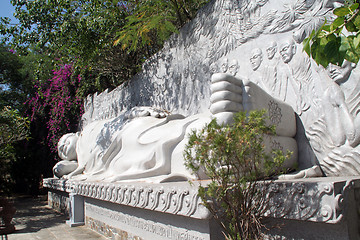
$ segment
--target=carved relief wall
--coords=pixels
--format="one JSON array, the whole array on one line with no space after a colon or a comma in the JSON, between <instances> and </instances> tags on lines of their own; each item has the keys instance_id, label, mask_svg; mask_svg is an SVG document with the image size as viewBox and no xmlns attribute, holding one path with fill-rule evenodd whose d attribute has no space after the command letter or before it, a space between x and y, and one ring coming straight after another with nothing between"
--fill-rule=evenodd
<instances>
[{"instance_id":1,"label":"carved relief wall","mask_svg":"<svg viewBox=\"0 0 360 240\"><path fill-rule=\"evenodd\" d=\"M88 97L85 104L84 125L96 120L107 119L120 115L135 106L151 106L187 116L208 111L210 104L210 80L213 73L228 72L242 79L247 79L257 84L273 96L290 104L298 115L297 129L297 139L299 146L299 167L305 168L319 163L326 175L360 175L360 150L358 146L360 139L360 120L358 116L360 100L359 68L346 62L342 68L330 66L328 70L318 66L303 52L302 41L317 27L323 23L325 15L331 21L331 9L343 1L329 0L214 0L204 7L193 21L185 26L178 35L173 35L161 51L143 64L143 70L129 82L112 91L93 95ZM276 111L272 104L267 111Z\"/></svg>"}]
</instances>

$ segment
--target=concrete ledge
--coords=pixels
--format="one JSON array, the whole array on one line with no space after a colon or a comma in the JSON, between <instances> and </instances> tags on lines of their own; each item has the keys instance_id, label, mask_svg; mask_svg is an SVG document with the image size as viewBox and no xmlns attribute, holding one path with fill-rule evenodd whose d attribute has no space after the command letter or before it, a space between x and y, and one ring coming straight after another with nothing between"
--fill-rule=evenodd
<instances>
[{"instance_id":1,"label":"concrete ledge","mask_svg":"<svg viewBox=\"0 0 360 240\"><path fill-rule=\"evenodd\" d=\"M198 182L191 185L186 182L152 184L139 182L113 183L81 182L52 179L44 179L44 186L49 188L52 195L59 193L67 193L77 198L79 202L70 201L71 209L76 209L78 213L69 216L74 219L82 219L87 226L107 236L135 236L141 239L221 239L221 228L214 223L208 210L202 205L197 193ZM267 235L268 239L309 239L309 236L317 236L317 239L360 239L358 209L360 209L360 177L342 177L340 178L319 178L288 181L278 181L268 182L264 185L262 190L267 192L268 203L264 221L270 230Z\"/></svg>"}]
</instances>

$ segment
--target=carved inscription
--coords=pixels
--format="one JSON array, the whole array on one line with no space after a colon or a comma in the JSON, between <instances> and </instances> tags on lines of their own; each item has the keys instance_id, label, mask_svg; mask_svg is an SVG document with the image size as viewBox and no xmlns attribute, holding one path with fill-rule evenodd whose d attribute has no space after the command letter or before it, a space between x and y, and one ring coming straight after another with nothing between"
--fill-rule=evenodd
<instances>
[{"instance_id":1,"label":"carved inscription","mask_svg":"<svg viewBox=\"0 0 360 240\"><path fill-rule=\"evenodd\" d=\"M139 229L143 231L157 235L167 239L184 240L205 240L204 237L194 235L194 234L187 230L183 230L176 228L176 229L169 225L159 223L125 214L120 212L116 212L93 205L87 204L86 207L86 213L93 213L98 216L104 217L122 224L131 227Z\"/></svg>"},{"instance_id":2,"label":"carved inscription","mask_svg":"<svg viewBox=\"0 0 360 240\"><path fill-rule=\"evenodd\" d=\"M282 117L281 108L280 109L279 104L272 100L271 100L268 105L269 107L268 112L269 110L269 116L271 123L275 125L279 125L281 122Z\"/></svg>"}]
</instances>

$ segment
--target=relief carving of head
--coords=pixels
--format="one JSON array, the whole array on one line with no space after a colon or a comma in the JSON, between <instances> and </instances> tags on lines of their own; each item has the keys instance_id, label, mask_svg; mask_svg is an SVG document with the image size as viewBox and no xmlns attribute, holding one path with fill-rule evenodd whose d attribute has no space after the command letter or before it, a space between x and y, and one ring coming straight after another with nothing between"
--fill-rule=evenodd
<instances>
[{"instance_id":1,"label":"relief carving of head","mask_svg":"<svg viewBox=\"0 0 360 240\"><path fill-rule=\"evenodd\" d=\"M228 70L231 75L236 76L237 73L239 69L238 61L235 59L234 59L230 61L229 64Z\"/></svg>"},{"instance_id":2,"label":"relief carving of head","mask_svg":"<svg viewBox=\"0 0 360 240\"><path fill-rule=\"evenodd\" d=\"M219 71L218 65L216 63L212 63L209 68L211 74L218 73Z\"/></svg>"},{"instance_id":3,"label":"relief carving of head","mask_svg":"<svg viewBox=\"0 0 360 240\"><path fill-rule=\"evenodd\" d=\"M270 45L271 46L269 46L266 48L267 56L269 60L273 59L273 57L274 57L277 50L277 43L274 41L272 41Z\"/></svg>"},{"instance_id":4,"label":"relief carving of head","mask_svg":"<svg viewBox=\"0 0 360 240\"><path fill-rule=\"evenodd\" d=\"M229 59L225 58L221 61L221 65L220 68L222 72L222 73L226 73L228 69L228 60Z\"/></svg>"},{"instance_id":5,"label":"relief carving of head","mask_svg":"<svg viewBox=\"0 0 360 240\"><path fill-rule=\"evenodd\" d=\"M73 160L77 159L76 150L76 145L78 138L78 134L76 133L68 133L70 134L65 134L65 135L61 137L58 143L58 153L59 157L63 160Z\"/></svg>"},{"instance_id":6,"label":"relief carving of head","mask_svg":"<svg viewBox=\"0 0 360 240\"><path fill-rule=\"evenodd\" d=\"M250 61L253 71L256 71L260 66L263 59L262 54L262 52L260 48L256 48L252 50L251 54Z\"/></svg>"},{"instance_id":7,"label":"relief carving of head","mask_svg":"<svg viewBox=\"0 0 360 240\"><path fill-rule=\"evenodd\" d=\"M293 40L289 40L280 45L280 54L282 59L284 63L289 63L292 59L296 52L296 46L294 41Z\"/></svg>"},{"instance_id":8,"label":"relief carving of head","mask_svg":"<svg viewBox=\"0 0 360 240\"><path fill-rule=\"evenodd\" d=\"M356 66L356 64L345 60L342 65L341 67L330 63L327 68L327 73L332 80L339 84L346 81L349 77L351 73L351 72Z\"/></svg>"}]
</instances>

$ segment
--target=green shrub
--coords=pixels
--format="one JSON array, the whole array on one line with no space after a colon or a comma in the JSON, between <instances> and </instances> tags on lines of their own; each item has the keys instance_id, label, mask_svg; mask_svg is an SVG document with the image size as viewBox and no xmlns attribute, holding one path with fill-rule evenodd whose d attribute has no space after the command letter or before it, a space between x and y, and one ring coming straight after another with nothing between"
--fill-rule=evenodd
<instances>
[{"instance_id":1,"label":"green shrub","mask_svg":"<svg viewBox=\"0 0 360 240\"><path fill-rule=\"evenodd\" d=\"M30 124L28 119L21 116L20 115L19 111L15 110L10 107L5 107L0 110L0 195L5 194L10 194L11 191L14 184L14 180L11 175L11 164L16 161L16 150L14 147L14 143L28 138L29 132L29 126Z\"/></svg>"},{"instance_id":2,"label":"green shrub","mask_svg":"<svg viewBox=\"0 0 360 240\"><path fill-rule=\"evenodd\" d=\"M192 132L184 154L186 167L196 174L206 174L211 181L208 185L199 187L199 194L204 204L214 216L215 219L220 222L224 229L224 233L227 239L261 239L262 224L261 219L266 209L267 198L265 197L266 191L262 191L264 181L269 179L271 175L279 172L283 163L291 154L289 151L285 156L281 150L265 151L264 140L264 135L271 135L275 134L275 127L265 125L265 111L253 111L248 115L244 112L238 113L235 117L235 123L231 126L221 126L214 120L212 121L201 130Z\"/></svg>"}]
</instances>

